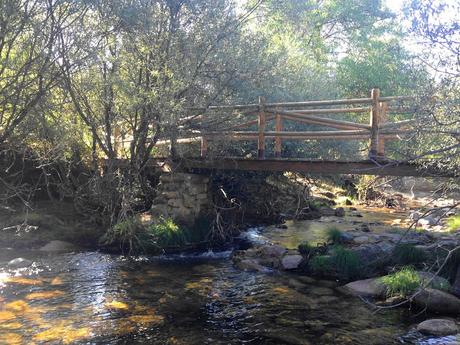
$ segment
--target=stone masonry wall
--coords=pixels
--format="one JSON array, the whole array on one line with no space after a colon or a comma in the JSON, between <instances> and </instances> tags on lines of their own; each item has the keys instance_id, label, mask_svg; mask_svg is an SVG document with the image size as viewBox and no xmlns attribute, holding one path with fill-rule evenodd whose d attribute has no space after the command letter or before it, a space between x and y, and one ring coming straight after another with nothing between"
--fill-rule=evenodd
<instances>
[{"instance_id":1,"label":"stone masonry wall","mask_svg":"<svg viewBox=\"0 0 460 345\"><path fill-rule=\"evenodd\" d=\"M209 178L205 176L195 174L179 173L168 173L160 176L160 183L158 187L158 193L153 202L151 213L154 218L162 217L171 218L177 222L187 225L193 225L198 216L208 210L210 202L209 189Z\"/></svg>"}]
</instances>

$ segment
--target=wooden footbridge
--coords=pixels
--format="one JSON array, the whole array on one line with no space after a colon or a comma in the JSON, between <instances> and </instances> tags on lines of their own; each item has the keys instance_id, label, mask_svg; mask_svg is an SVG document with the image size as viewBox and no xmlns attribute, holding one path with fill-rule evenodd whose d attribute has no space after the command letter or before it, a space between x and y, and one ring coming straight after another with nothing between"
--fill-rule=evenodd
<instances>
[{"instance_id":1,"label":"wooden footbridge","mask_svg":"<svg viewBox=\"0 0 460 345\"><path fill-rule=\"evenodd\" d=\"M211 170L285 171L326 174L355 174L409 176L438 176L447 174L431 169L419 169L415 164L390 160L385 155L385 143L389 141L400 140L414 134L414 118L390 123L388 116L392 113L411 113L411 108L405 104L414 97L381 97L379 89L373 89L369 98L363 98L282 103L267 103L261 97L258 104L215 106L189 109L192 115L180 119L179 131L172 138L157 142L158 146L169 145L171 156L168 158L156 158L151 160L151 164L160 166L164 169ZM283 156L283 143L286 140L310 141L314 140L369 141L369 150L366 159L351 161L294 159ZM230 147L229 143L235 141L257 141L257 157L232 157L213 155L209 152L215 143ZM187 158L177 154L179 145L193 146L196 142L200 142L200 153ZM311 131L290 131L283 128L292 128L296 124L304 124L320 126L321 130ZM333 118L336 114L346 118L355 117L363 118L362 113L369 114L367 123L356 122ZM267 143L274 144L273 157L267 157Z\"/></svg>"}]
</instances>

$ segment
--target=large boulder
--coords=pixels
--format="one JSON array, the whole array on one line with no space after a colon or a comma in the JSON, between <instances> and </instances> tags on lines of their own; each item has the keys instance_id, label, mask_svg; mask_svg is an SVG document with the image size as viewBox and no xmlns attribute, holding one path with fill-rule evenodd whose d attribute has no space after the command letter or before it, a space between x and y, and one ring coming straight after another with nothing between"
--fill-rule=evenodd
<instances>
[{"instance_id":1,"label":"large boulder","mask_svg":"<svg viewBox=\"0 0 460 345\"><path fill-rule=\"evenodd\" d=\"M284 270L288 270L297 269L304 258L301 255L297 254L288 254L281 259L281 266Z\"/></svg>"},{"instance_id":2,"label":"large boulder","mask_svg":"<svg viewBox=\"0 0 460 345\"><path fill-rule=\"evenodd\" d=\"M457 334L460 331L457 325L454 321L446 319L430 319L420 323L417 327L418 331L424 334L438 336L445 336Z\"/></svg>"},{"instance_id":3,"label":"large boulder","mask_svg":"<svg viewBox=\"0 0 460 345\"><path fill-rule=\"evenodd\" d=\"M414 297L413 301L418 307L425 308L431 312L447 314L460 314L460 299L449 293L431 288L427 288L417 293Z\"/></svg>"},{"instance_id":4,"label":"large boulder","mask_svg":"<svg viewBox=\"0 0 460 345\"><path fill-rule=\"evenodd\" d=\"M53 240L55 241L51 241L39 249L40 251L55 252L70 252L79 250L79 248L73 244L68 242L57 240Z\"/></svg>"},{"instance_id":5,"label":"large boulder","mask_svg":"<svg viewBox=\"0 0 460 345\"><path fill-rule=\"evenodd\" d=\"M369 278L371 279L360 280L348 283L341 288L342 291L356 296L377 298L385 295L386 288L379 278Z\"/></svg>"}]
</instances>

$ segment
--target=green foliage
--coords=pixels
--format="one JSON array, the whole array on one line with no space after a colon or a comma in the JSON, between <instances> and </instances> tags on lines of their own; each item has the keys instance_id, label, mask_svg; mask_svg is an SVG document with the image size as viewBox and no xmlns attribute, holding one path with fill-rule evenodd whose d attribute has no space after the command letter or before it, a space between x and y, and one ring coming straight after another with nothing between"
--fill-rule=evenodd
<instances>
[{"instance_id":1,"label":"green foliage","mask_svg":"<svg viewBox=\"0 0 460 345\"><path fill-rule=\"evenodd\" d=\"M101 239L101 243L106 246L119 245L122 250L127 249L131 253L136 253L144 251L145 247L148 243L148 239L143 236L145 231L145 230L140 221L136 217L131 217L120 221L112 227L105 233Z\"/></svg>"},{"instance_id":2,"label":"green foliage","mask_svg":"<svg viewBox=\"0 0 460 345\"><path fill-rule=\"evenodd\" d=\"M415 264L419 264L427 260L427 256L424 251L411 244L398 244L393 251L393 259L397 264L404 265Z\"/></svg>"},{"instance_id":3,"label":"green foliage","mask_svg":"<svg viewBox=\"0 0 460 345\"><path fill-rule=\"evenodd\" d=\"M460 230L460 215L454 215L456 216L449 217L447 221L447 224L450 231L455 231Z\"/></svg>"},{"instance_id":4,"label":"green foliage","mask_svg":"<svg viewBox=\"0 0 460 345\"><path fill-rule=\"evenodd\" d=\"M147 230L152 236L159 247L182 246L190 242L190 237L187 231L183 228L178 226L172 219L168 218L169 219L160 219L160 221L149 226Z\"/></svg>"},{"instance_id":5,"label":"green foliage","mask_svg":"<svg viewBox=\"0 0 460 345\"><path fill-rule=\"evenodd\" d=\"M305 256L308 256L313 252L314 248L310 243L306 242L299 244L298 249L299 253Z\"/></svg>"},{"instance_id":6,"label":"green foliage","mask_svg":"<svg viewBox=\"0 0 460 345\"><path fill-rule=\"evenodd\" d=\"M362 264L360 259L358 255L354 252L350 250L344 248L340 246L336 246L333 257L332 256L333 260L337 273L341 276L346 279L351 279L359 276L360 270L362 268Z\"/></svg>"},{"instance_id":7,"label":"green foliage","mask_svg":"<svg viewBox=\"0 0 460 345\"><path fill-rule=\"evenodd\" d=\"M315 274L322 275L326 275L334 274L339 277L347 280L359 277L362 267L362 263L357 254L352 251L342 247L343 246L335 246L332 255L321 255L313 257L309 262L309 267Z\"/></svg>"},{"instance_id":8,"label":"green foliage","mask_svg":"<svg viewBox=\"0 0 460 345\"><path fill-rule=\"evenodd\" d=\"M320 255L312 258L309 262L309 266L311 269L315 274L324 275L333 271L334 267L334 263L331 256L324 255Z\"/></svg>"},{"instance_id":9,"label":"green foliage","mask_svg":"<svg viewBox=\"0 0 460 345\"><path fill-rule=\"evenodd\" d=\"M381 278L382 283L386 286L386 293L388 297L395 296L408 296L421 286L422 282L419 276L415 270L411 267L404 267L399 271Z\"/></svg>"},{"instance_id":10,"label":"green foliage","mask_svg":"<svg viewBox=\"0 0 460 345\"><path fill-rule=\"evenodd\" d=\"M328 241L334 244L340 244L342 241L342 233L338 228L334 227L328 227L326 231L326 237Z\"/></svg>"}]
</instances>

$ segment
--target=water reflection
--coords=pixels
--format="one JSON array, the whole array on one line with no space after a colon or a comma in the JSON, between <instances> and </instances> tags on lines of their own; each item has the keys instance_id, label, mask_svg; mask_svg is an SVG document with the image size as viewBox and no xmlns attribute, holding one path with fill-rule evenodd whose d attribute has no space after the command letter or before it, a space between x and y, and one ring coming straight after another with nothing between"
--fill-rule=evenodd
<instances>
[{"instance_id":1,"label":"water reflection","mask_svg":"<svg viewBox=\"0 0 460 345\"><path fill-rule=\"evenodd\" d=\"M88 253L42 256L36 257L37 266L44 268L39 271L22 272L20 276L5 269L1 272L0 301L0 344L206 344L397 344L404 340L399 337L407 333L410 321L404 309L375 314L358 300L339 295L331 282L323 282L288 274L256 274L235 270L229 260L194 257L165 260L143 258L136 261L130 261L123 257L95 253ZM406 340L412 344L418 340Z\"/></svg>"}]
</instances>

